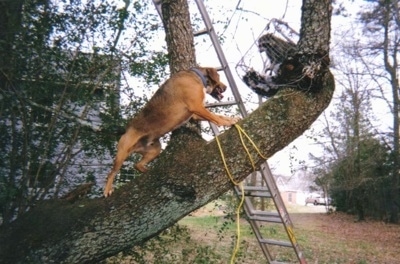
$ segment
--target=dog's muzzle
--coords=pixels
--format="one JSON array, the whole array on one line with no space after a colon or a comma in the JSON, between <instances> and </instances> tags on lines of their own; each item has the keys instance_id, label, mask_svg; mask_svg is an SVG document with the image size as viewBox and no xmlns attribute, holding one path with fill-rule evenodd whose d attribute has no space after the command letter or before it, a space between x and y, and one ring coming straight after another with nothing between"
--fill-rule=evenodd
<instances>
[{"instance_id":1,"label":"dog's muzzle","mask_svg":"<svg viewBox=\"0 0 400 264\"><path fill-rule=\"evenodd\" d=\"M209 94L213 97L219 101L223 98L223 97L222 93L225 92L226 88L225 84L224 86L219 86L215 87L211 93Z\"/></svg>"}]
</instances>

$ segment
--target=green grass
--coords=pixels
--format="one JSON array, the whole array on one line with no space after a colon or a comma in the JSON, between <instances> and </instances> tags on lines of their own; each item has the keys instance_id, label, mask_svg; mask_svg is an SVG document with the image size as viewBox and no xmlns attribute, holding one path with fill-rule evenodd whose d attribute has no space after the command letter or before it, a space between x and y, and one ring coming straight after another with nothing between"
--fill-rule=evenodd
<instances>
[{"instance_id":1,"label":"green grass","mask_svg":"<svg viewBox=\"0 0 400 264\"><path fill-rule=\"evenodd\" d=\"M237 229L237 224L234 220L230 219L225 219L224 217L216 216L202 216L200 217L186 217L181 220L178 224L180 224L192 229L202 230L207 230L215 232L223 232L225 231L236 235ZM253 237L254 235L250 226L246 221L240 220L240 231L242 236L247 237Z\"/></svg>"},{"instance_id":2,"label":"green grass","mask_svg":"<svg viewBox=\"0 0 400 264\"><path fill-rule=\"evenodd\" d=\"M208 216L202 216L200 217L187 217L181 220L178 224L185 226L194 233L211 234L209 233L218 234L215 238L220 243L214 244L210 240L209 242L205 241L203 242L213 244L219 251L223 250L226 251L225 256L230 258L233 251L233 247L236 242L237 230L237 223L230 220L227 220L222 217ZM240 222L240 246L239 251L236 257L238 263L259 263L260 257L264 258L263 254L258 243L251 227L248 222L242 219ZM260 227L260 230L264 237L277 240L285 241L289 242L288 235L281 224L266 224ZM272 254L277 255L277 260L282 261L296 261L296 257L292 249L277 247L271 247ZM192 237L196 240L198 238Z\"/></svg>"},{"instance_id":3,"label":"green grass","mask_svg":"<svg viewBox=\"0 0 400 264\"><path fill-rule=\"evenodd\" d=\"M178 223L182 224L198 228L207 228L219 225L221 221L221 217L215 216L211 216L193 217L189 216L184 218Z\"/></svg>"},{"instance_id":4,"label":"green grass","mask_svg":"<svg viewBox=\"0 0 400 264\"><path fill-rule=\"evenodd\" d=\"M400 231L400 226L387 225L377 222L354 223L352 216L341 214L328 215L314 211L320 209L315 207L307 208L303 206L302 208L294 208L295 213L290 213L295 225L294 231L296 239L300 245L308 263L327 264L335 263L340 264L398 263L398 249L396 245ZM110 259L107 263L146 263L163 264L172 263L176 264L191 263L207 264L220 263L229 263L236 242L237 228L234 216L227 218L212 206L189 216L185 217L175 226L164 232L158 237L147 242L141 247L137 247L121 255L117 258ZM236 256L236 263L253 264L266 263L264 256L248 222L242 219L240 223L241 238L239 251ZM289 241L282 224L262 224L260 228L264 238ZM270 247L270 250L277 261L292 263L297 263L293 248ZM304 213L304 210L310 210L314 213Z\"/></svg>"}]
</instances>

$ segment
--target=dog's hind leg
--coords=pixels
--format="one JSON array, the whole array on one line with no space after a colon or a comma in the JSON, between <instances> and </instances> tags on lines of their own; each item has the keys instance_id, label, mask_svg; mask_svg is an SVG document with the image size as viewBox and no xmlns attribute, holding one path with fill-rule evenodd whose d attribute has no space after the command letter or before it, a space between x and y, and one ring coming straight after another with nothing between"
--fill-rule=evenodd
<instances>
[{"instance_id":1,"label":"dog's hind leg","mask_svg":"<svg viewBox=\"0 0 400 264\"><path fill-rule=\"evenodd\" d=\"M137 152L143 155L141 160L136 164L135 163L135 168L143 173L147 171L146 165L153 160L160 154L161 150L161 144L159 140L160 139L157 139L145 147L143 151L139 151Z\"/></svg>"},{"instance_id":2,"label":"dog's hind leg","mask_svg":"<svg viewBox=\"0 0 400 264\"><path fill-rule=\"evenodd\" d=\"M126 159L134 150L134 146L136 145L138 137L132 130L127 130L126 133L122 135L118 143L117 152L116 158L115 158L112 170L111 171L107 176L107 180L104 191L103 193L105 197L107 197L111 195L113 191L113 182L116 175L120 169L123 163Z\"/></svg>"}]
</instances>

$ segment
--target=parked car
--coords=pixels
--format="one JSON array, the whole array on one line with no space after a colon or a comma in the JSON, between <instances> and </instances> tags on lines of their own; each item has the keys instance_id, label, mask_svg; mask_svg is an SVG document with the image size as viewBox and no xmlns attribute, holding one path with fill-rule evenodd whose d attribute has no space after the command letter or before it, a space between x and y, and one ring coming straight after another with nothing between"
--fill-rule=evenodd
<instances>
[{"instance_id":1,"label":"parked car","mask_svg":"<svg viewBox=\"0 0 400 264\"><path fill-rule=\"evenodd\" d=\"M310 196L306 198L305 203L306 205L310 203L316 205L326 205L326 204L330 205L331 203L331 198L327 197L315 196Z\"/></svg>"}]
</instances>

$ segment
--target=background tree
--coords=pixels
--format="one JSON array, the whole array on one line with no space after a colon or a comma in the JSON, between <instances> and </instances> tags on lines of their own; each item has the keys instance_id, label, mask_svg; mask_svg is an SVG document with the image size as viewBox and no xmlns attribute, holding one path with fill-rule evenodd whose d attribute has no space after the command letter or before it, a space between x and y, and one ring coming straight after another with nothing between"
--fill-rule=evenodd
<instances>
[{"instance_id":1,"label":"background tree","mask_svg":"<svg viewBox=\"0 0 400 264\"><path fill-rule=\"evenodd\" d=\"M170 226L187 214L221 195L233 187L220 162L219 152L215 142L209 143L190 132L185 132L176 140L172 139L166 149L154 164L149 173L136 178L130 183L118 189L110 199L83 199L76 203L53 200L41 203L9 225L1 227L0 238L0 261L17 263L26 261L37 262L81 263L98 261L136 244L142 243ZM334 88L334 80L328 68L331 8L330 1L316 1L304 0L302 11L302 25L298 55L283 63L284 73L289 80L306 80L314 89L313 93L297 91L290 88L282 89L277 96L269 100L244 120L240 124L268 157L284 147L304 132L329 104ZM228 165L235 173L235 180L240 181L246 178L252 171L235 129L231 129L219 136L228 160ZM164 14L171 14L172 21L183 21L189 19L179 11L186 6L170 4L180 1L166 1L163 10ZM176 31L181 33L173 40L178 41L191 31L186 27ZM254 150L250 152L258 166L263 161ZM278 76L282 82L285 76ZM14 255L15 250L20 254ZM180 27L178 23L173 26Z\"/></svg>"},{"instance_id":2,"label":"background tree","mask_svg":"<svg viewBox=\"0 0 400 264\"><path fill-rule=\"evenodd\" d=\"M390 210L390 222L395 223L399 222L400 196L399 180L400 160L400 140L399 135L400 131L399 112L399 62L398 64L400 45L400 23L399 2L395 0L379 0L373 2L369 5L367 5L367 9L360 12L360 19L364 24L364 31L371 40L367 45L363 45L363 55L367 58L378 58L382 63L377 64L377 59L373 60L366 59L366 65L368 65L369 71L378 88L380 88L382 93L382 98L388 103L393 115L393 128L392 139L393 157L392 176L390 198L391 203ZM387 94L391 94L392 100L388 99ZM386 72L381 72L383 67Z\"/></svg>"},{"instance_id":3,"label":"background tree","mask_svg":"<svg viewBox=\"0 0 400 264\"><path fill-rule=\"evenodd\" d=\"M330 187L330 194L334 200L338 211L357 213L359 221L368 216L386 218L386 213L389 209L388 202L390 183L388 182L389 172L388 168L391 166L390 149L388 142L388 137L379 132L382 128L374 126L377 122L372 115L373 105L380 93L376 87L375 82L371 82L371 67L364 62L368 59L361 53L364 47L356 40L349 39L340 44L340 48L335 61L335 70L340 77L337 81L342 91L337 97L330 113L324 113L324 127L319 141L323 147L323 157L313 157L317 168L313 170L318 182L327 183ZM379 193L380 195L371 195L371 193ZM346 40L346 35L341 37Z\"/></svg>"},{"instance_id":4,"label":"background tree","mask_svg":"<svg viewBox=\"0 0 400 264\"><path fill-rule=\"evenodd\" d=\"M359 221L364 220L367 216L381 219L387 221L387 208L390 186L389 170L390 166L390 157L385 145L373 138L362 139L359 145L360 149L358 156L352 157L345 157L332 165L331 169L332 179L332 196L338 211L357 213ZM360 175L351 175L355 158L362 168Z\"/></svg>"}]
</instances>

